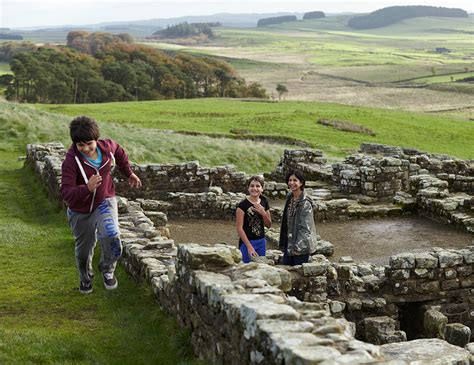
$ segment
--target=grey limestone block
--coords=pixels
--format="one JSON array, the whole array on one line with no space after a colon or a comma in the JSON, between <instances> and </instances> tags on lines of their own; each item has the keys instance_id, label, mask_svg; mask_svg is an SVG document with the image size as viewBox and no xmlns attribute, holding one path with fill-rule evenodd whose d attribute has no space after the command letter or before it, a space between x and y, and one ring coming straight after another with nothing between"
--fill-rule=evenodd
<instances>
[{"instance_id":1,"label":"grey limestone block","mask_svg":"<svg viewBox=\"0 0 474 365\"><path fill-rule=\"evenodd\" d=\"M459 323L453 323L451 324L447 324L445 328L444 337L447 342L454 345L461 347L465 347L469 343L471 335L471 330L469 327Z\"/></svg>"},{"instance_id":2,"label":"grey limestone block","mask_svg":"<svg viewBox=\"0 0 474 365\"><path fill-rule=\"evenodd\" d=\"M445 315L438 311L433 309L428 309L424 314L423 327L424 325L424 333L427 338L444 338L444 333L445 329L448 319Z\"/></svg>"},{"instance_id":3,"label":"grey limestone block","mask_svg":"<svg viewBox=\"0 0 474 365\"><path fill-rule=\"evenodd\" d=\"M394 255L390 257L389 262L391 268L394 269L414 269L415 267L415 258L414 254L408 253L401 253L403 254Z\"/></svg>"}]
</instances>

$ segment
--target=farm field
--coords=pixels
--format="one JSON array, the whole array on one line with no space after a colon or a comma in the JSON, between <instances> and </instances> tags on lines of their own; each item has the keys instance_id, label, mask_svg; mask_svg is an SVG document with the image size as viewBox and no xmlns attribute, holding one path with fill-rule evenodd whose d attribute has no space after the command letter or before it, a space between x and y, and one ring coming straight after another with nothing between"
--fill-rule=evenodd
<instances>
[{"instance_id":1,"label":"farm field","mask_svg":"<svg viewBox=\"0 0 474 365\"><path fill-rule=\"evenodd\" d=\"M141 127L152 133L157 130L166 130L226 134L230 136L237 134L249 137L256 135L273 137L284 136L308 143L311 147L320 149L331 157L340 157L357 150L361 142L373 142L414 147L431 152L450 154L462 158L474 158L474 152L471 143L474 138L474 124L461 118L440 116L430 114L362 107L357 107L326 103L295 101L271 102L254 102L226 99L201 99L199 100L186 100L70 105L34 105L39 109L71 116L84 114L95 118L99 121L129 128L130 134L137 144L148 138ZM345 132L317 124L319 118L346 121L368 128L374 132L375 136L358 133ZM240 161L236 161L236 165L246 170L245 165ZM161 140L155 140L156 145L160 146ZM140 129L133 135L135 128Z\"/></svg>"},{"instance_id":2,"label":"farm field","mask_svg":"<svg viewBox=\"0 0 474 365\"><path fill-rule=\"evenodd\" d=\"M468 119L472 116L474 101L474 85L470 84L461 89L452 83L463 74L471 74L474 67L474 45L471 40L474 29L474 19L426 18L410 19L384 28L356 31L346 26L348 16L333 16L316 20L304 20L257 28L214 28L217 36L211 43L191 46L183 46L161 43L145 42L156 47L222 57L233 65L241 75L249 81L259 81L275 99L275 88L278 83L284 84L290 91L285 96L285 100L311 100L415 111L442 112L456 110L458 115ZM444 82L444 88L434 90L429 84ZM437 52L436 48L447 48L447 52Z\"/></svg>"}]
</instances>

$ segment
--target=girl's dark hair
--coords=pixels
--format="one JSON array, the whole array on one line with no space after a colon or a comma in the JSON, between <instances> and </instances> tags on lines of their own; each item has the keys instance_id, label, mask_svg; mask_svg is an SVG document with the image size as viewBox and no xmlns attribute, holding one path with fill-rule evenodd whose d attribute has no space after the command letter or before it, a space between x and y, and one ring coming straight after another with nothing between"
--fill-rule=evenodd
<instances>
[{"instance_id":1,"label":"girl's dark hair","mask_svg":"<svg viewBox=\"0 0 474 365\"><path fill-rule=\"evenodd\" d=\"M252 176L248 179L246 184L247 188L249 187L252 181L255 181L259 182L263 189L264 185L264 178L258 175L253 175L255 176Z\"/></svg>"},{"instance_id":2,"label":"girl's dark hair","mask_svg":"<svg viewBox=\"0 0 474 365\"><path fill-rule=\"evenodd\" d=\"M301 189L303 190L305 186L305 180L303 172L301 170L295 169L296 170L291 170L287 173L286 178L286 182L288 185L288 182L291 176L294 175L302 184Z\"/></svg>"},{"instance_id":3,"label":"girl's dark hair","mask_svg":"<svg viewBox=\"0 0 474 365\"><path fill-rule=\"evenodd\" d=\"M99 128L95 120L89 117L85 116L80 116L73 119L70 124L70 135L73 142L74 143L84 142L94 140L98 140L100 136Z\"/></svg>"}]
</instances>

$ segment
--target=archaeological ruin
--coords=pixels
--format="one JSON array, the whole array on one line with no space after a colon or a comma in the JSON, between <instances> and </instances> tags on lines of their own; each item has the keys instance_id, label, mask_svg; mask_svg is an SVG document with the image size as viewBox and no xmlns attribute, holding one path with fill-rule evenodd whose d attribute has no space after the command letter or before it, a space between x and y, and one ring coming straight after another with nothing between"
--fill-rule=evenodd
<instances>
[{"instance_id":1,"label":"archaeological ruin","mask_svg":"<svg viewBox=\"0 0 474 365\"><path fill-rule=\"evenodd\" d=\"M275 250L249 264L242 264L240 250L234 245L219 244L212 246L192 243L175 245L167 227L168 219L174 217L198 219L230 220L234 217L236 206L243 197L248 175L230 165L205 168L198 163L133 165L133 169L143 182L141 190L131 190L119 174L115 175L119 205L119 217L124 248L123 265L134 279L150 283L162 308L175 316L180 324L190 329L192 349L197 356L214 364L433 364L474 364L474 168L474 162L405 148L373 144L362 144L359 153L348 156L341 162L329 164L320 151L308 149L286 150L275 170L265 175L267 196L282 200L287 192L284 176L290 169L300 168L308 179L307 192L313 199L316 222L394 217L408 215L425 217L471 235L464 248L433 247L428 251L402 253L388 257L388 264L383 266L355 261L350 257L331 260L335 242L328 242L321 237L318 248L307 264L291 267L280 265L282 253ZM27 145L26 164L34 170L52 199L60 201L61 164L66 152L62 143ZM273 221L281 220L282 208L274 206L271 210ZM278 231L269 230L266 238L271 243L278 239Z\"/></svg>"}]
</instances>

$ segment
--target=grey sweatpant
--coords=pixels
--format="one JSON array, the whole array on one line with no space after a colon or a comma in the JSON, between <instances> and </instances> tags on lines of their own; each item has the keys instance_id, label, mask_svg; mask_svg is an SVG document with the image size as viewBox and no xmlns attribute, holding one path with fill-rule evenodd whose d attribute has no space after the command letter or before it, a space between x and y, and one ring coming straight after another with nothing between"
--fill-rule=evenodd
<instances>
[{"instance_id":1,"label":"grey sweatpant","mask_svg":"<svg viewBox=\"0 0 474 365\"><path fill-rule=\"evenodd\" d=\"M117 262L122 253L122 245L120 239L118 220L117 202L115 197L104 200L94 211L89 214L82 214L68 209L67 212L68 221L73 233L75 240L75 251L76 263L79 273L81 282L88 283L92 280L89 275L92 269L92 260L97 239L99 241L101 249L101 255L99 265L99 269L101 273L109 272L113 273Z\"/></svg>"}]
</instances>

